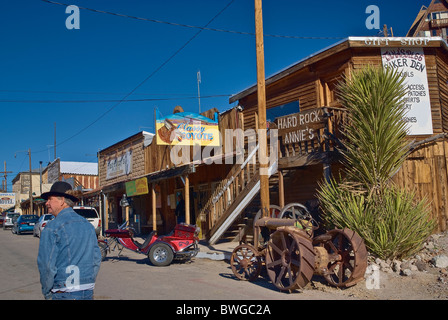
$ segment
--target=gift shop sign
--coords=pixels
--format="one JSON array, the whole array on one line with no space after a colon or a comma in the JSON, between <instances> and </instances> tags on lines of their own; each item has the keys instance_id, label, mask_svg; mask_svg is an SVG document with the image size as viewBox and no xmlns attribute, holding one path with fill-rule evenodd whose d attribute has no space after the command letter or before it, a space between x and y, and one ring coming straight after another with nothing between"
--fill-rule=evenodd
<instances>
[{"instance_id":1,"label":"gift shop sign","mask_svg":"<svg viewBox=\"0 0 448 320\"><path fill-rule=\"evenodd\" d=\"M397 71L406 78L405 83L408 89L406 97L404 98L406 113L404 121L408 123L408 135L426 135L433 134L430 100L425 59L423 48L398 47L394 48L388 48L381 48L382 62L384 68L391 68Z\"/></svg>"}]
</instances>

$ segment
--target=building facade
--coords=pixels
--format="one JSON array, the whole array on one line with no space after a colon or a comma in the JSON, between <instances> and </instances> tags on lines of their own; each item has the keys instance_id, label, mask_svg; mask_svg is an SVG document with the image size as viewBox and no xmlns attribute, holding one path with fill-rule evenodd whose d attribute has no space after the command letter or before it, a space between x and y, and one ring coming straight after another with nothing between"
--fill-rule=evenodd
<instances>
[{"instance_id":1,"label":"building facade","mask_svg":"<svg viewBox=\"0 0 448 320\"><path fill-rule=\"evenodd\" d=\"M400 38L351 37L300 61L286 69L266 79L267 114L277 108L296 104L295 118L301 117L301 124L280 134L278 169L283 185L278 187L275 193L271 191L271 204L282 205L293 202L315 204L318 184L331 174L337 174L341 168L338 160L337 139L327 139L328 136L338 138L341 125L345 118L345 113L337 98L337 83L354 71L368 65L373 65L398 69L407 78L408 92L405 106L409 109L406 120L410 127L408 139L418 145L409 156L404 165L394 178L397 184L415 191L421 197L426 197L431 204L432 214L438 221L439 230L446 230L448 217L448 200L447 196L448 180L447 172L448 150L447 138L448 126L448 45L441 37ZM255 85L229 98L231 103L236 102L244 109L244 127L257 128L257 87ZM284 114L275 121L279 129L284 129L288 117L292 119L292 115Z\"/></svg>"}]
</instances>

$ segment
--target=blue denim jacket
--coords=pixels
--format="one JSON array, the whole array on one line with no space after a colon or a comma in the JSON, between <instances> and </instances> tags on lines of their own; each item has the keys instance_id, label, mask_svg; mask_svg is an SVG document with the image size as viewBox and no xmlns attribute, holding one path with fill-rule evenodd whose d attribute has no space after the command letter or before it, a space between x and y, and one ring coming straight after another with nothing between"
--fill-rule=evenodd
<instances>
[{"instance_id":1,"label":"blue denim jacket","mask_svg":"<svg viewBox=\"0 0 448 320\"><path fill-rule=\"evenodd\" d=\"M37 261L40 274L43 295L47 298L52 295L50 289L61 289L86 284L94 284L101 264L101 254L98 244L94 227L83 217L79 215L71 208L67 208L60 211L56 218L49 222L43 230L41 236Z\"/></svg>"}]
</instances>

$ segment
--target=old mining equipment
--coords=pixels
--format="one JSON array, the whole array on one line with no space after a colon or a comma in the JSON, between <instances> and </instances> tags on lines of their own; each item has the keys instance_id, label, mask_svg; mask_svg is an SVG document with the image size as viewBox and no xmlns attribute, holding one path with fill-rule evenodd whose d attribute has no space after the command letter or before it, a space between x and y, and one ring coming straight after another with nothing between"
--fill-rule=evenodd
<instances>
[{"instance_id":1,"label":"old mining equipment","mask_svg":"<svg viewBox=\"0 0 448 320\"><path fill-rule=\"evenodd\" d=\"M271 206L270 217L255 218L254 225L254 245L243 243L235 247L230 260L232 271L238 279L253 281L258 278L264 265L271 282L280 290L290 291L305 287L314 274L322 275L330 285L343 288L352 286L363 279L367 264L367 251L363 239L354 231L347 229L334 229L314 237L314 231L318 229L318 225L303 205L296 203L286 205L282 210L277 206Z\"/></svg>"}]
</instances>

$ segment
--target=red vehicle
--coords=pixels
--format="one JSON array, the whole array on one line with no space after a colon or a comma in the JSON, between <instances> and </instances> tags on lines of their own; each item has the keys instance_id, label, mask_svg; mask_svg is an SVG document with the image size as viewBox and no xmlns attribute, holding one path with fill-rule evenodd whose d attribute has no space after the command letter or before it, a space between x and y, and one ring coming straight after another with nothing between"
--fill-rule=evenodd
<instances>
[{"instance_id":1,"label":"red vehicle","mask_svg":"<svg viewBox=\"0 0 448 320\"><path fill-rule=\"evenodd\" d=\"M124 247L135 252L147 255L152 264L156 266L167 266L174 260L188 260L197 255L199 251L198 242L198 237L199 230L196 226L185 224L177 224L175 228L169 235L161 236L157 236L155 231L149 234L143 243L140 243L134 239L135 232L131 227L126 227L127 222L115 229L111 229L104 231L107 238L98 241L102 254L103 261L108 252L118 249L120 254Z\"/></svg>"}]
</instances>

